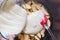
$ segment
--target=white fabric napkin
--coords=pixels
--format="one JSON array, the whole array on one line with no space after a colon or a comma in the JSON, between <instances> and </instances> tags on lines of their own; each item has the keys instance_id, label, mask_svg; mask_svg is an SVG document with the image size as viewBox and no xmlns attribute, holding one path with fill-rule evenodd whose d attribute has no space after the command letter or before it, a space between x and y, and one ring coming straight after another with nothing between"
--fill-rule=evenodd
<instances>
[{"instance_id":1,"label":"white fabric napkin","mask_svg":"<svg viewBox=\"0 0 60 40\"><path fill-rule=\"evenodd\" d=\"M12 34L16 34L20 33L23 29L25 25L26 21L27 14L25 10L23 8L16 4L16 5L13 6L9 11L10 12L4 12L0 13L0 32L5 36Z\"/></svg>"}]
</instances>

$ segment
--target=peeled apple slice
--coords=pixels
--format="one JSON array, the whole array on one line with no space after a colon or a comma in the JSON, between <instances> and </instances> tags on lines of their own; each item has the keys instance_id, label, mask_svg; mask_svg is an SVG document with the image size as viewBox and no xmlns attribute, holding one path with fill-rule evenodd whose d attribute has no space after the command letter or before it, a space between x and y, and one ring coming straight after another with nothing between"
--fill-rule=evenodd
<instances>
[{"instance_id":1,"label":"peeled apple slice","mask_svg":"<svg viewBox=\"0 0 60 40\"><path fill-rule=\"evenodd\" d=\"M26 12L23 8L16 4L16 5L13 6L9 11L10 12L3 12L3 10L1 14L0 12L0 31L3 35L7 36L4 34L8 34L8 35L12 34L16 34L20 33L23 29L25 25L26 21L26 16L27 16Z\"/></svg>"},{"instance_id":2,"label":"peeled apple slice","mask_svg":"<svg viewBox=\"0 0 60 40\"><path fill-rule=\"evenodd\" d=\"M24 32L27 34L35 34L39 32L43 29L43 27L40 23L40 21L41 23L44 18L44 13L40 10L35 12L34 12L29 15L28 15L26 28L25 28Z\"/></svg>"}]
</instances>

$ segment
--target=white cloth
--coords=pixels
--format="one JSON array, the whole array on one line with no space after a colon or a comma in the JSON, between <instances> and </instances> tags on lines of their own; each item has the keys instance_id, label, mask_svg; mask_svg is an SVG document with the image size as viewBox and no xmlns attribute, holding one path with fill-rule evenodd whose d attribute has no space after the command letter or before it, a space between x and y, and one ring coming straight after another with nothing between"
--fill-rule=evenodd
<instances>
[{"instance_id":1,"label":"white cloth","mask_svg":"<svg viewBox=\"0 0 60 40\"><path fill-rule=\"evenodd\" d=\"M0 32L4 34L3 35L7 36L5 34L9 35L10 34L16 34L20 33L23 29L25 25L26 21L27 14L25 10L23 8L16 4L16 5L13 6L9 11L10 12L4 12L0 13Z\"/></svg>"},{"instance_id":2,"label":"white cloth","mask_svg":"<svg viewBox=\"0 0 60 40\"><path fill-rule=\"evenodd\" d=\"M28 15L26 28L25 28L24 32L28 34L35 34L41 31L43 27L40 23L44 18L44 13L40 10L35 12L34 12L29 15Z\"/></svg>"}]
</instances>

